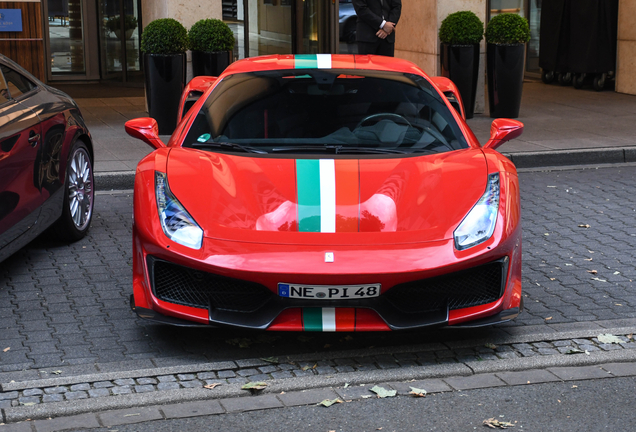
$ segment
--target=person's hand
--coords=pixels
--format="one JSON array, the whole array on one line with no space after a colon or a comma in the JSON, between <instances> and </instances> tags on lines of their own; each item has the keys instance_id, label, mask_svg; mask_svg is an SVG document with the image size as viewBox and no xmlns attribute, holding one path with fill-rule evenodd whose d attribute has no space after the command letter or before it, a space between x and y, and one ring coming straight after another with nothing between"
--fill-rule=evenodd
<instances>
[{"instance_id":1,"label":"person's hand","mask_svg":"<svg viewBox=\"0 0 636 432\"><path fill-rule=\"evenodd\" d=\"M382 29L379 29L377 33L376 32L376 36L380 38L381 39L385 39L388 35L388 33Z\"/></svg>"},{"instance_id":2,"label":"person's hand","mask_svg":"<svg viewBox=\"0 0 636 432\"><path fill-rule=\"evenodd\" d=\"M395 23L389 22L387 21L384 26L382 30L383 30L389 35L394 31L395 27Z\"/></svg>"}]
</instances>

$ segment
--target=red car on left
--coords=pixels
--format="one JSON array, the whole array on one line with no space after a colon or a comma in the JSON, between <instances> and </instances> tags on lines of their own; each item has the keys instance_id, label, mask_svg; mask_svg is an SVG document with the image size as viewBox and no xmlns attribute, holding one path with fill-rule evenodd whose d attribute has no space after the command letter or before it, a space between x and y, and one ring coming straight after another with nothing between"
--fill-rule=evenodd
<instances>
[{"instance_id":1,"label":"red car on left","mask_svg":"<svg viewBox=\"0 0 636 432\"><path fill-rule=\"evenodd\" d=\"M93 148L91 136L76 103L66 94L41 82L14 62L0 54L0 262L5 259L50 227L57 237L66 241L78 240L86 234L91 222L94 198L93 175Z\"/></svg>"}]
</instances>

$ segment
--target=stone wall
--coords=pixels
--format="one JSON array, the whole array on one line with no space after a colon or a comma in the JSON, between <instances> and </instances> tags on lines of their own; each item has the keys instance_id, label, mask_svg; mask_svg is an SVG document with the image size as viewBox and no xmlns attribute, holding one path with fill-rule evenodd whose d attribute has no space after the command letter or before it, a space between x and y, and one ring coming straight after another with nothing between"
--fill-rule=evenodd
<instances>
[{"instance_id":1,"label":"stone wall","mask_svg":"<svg viewBox=\"0 0 636 432\"><path fill-rule=\"evenodd\" d=\"M618 92L636 95L636 26L633 19L636 15L636 0L619 0L619 7L618 31L617 64L616 91Z\"/></svg>"}]
</instances>

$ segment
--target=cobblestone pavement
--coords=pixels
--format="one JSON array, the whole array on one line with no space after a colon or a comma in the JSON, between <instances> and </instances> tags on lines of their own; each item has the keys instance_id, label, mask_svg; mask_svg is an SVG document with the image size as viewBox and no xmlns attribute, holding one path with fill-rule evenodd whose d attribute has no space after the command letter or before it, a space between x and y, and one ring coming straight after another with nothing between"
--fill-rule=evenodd
<instances>
[{"instance_id":1,"label":"cobblestone pavement","mask_svg":"<svg viewBox=\"0 0 636 432\"><path fill-rule=\"evenodd\" d=\"M623 166L593 170L521 173L524 240L523 280L526 311L514 322L470 332L437 330L384 334L356 334L346 337L341 334L276 334L214 329L184 329L155 325L139 320L129 308L128 299L131 288L131 193L102 194L97 196L94 222L85 240L69 246L38 240L0 264L0 382L39 379L45 376L70 375L160 367L310 353L327 353L338 350L401 347L415 343L438 343L440 352L451 351L445 341L472 338L488 338L502 331L524 326L571 324L636 317L636 296L634 292L636 273L636 197L633 191L636 178L636 167ZM91 383L78 383L82 387L59 389L60 393L21 394L17 397L55 398L74 392L81 397L106 393ZM473 351L436 356L434 361L438 363L458 361L457 356L500 355ZM161 383L156 376L157 383L133 383L103 387L111 393L115 387L143 390ZM293 370L256 371L258 375L302 371L302 364L295 364ZM539 354L541 349L558 351L559 345L533 346L528 349ZM598 346L592 339L588 345L573 341L571 347ZM523 349L512 347L509 355L523 356ZM196 381L234 378L217 376L203 379L197 376ZM393 359L399 362L422 361L418 358ZM324 364L330 368L355 365ZM238 374L242 368L227 368ZM192 381L175 378L177 383Z\"/></svg>"}]
</instances>

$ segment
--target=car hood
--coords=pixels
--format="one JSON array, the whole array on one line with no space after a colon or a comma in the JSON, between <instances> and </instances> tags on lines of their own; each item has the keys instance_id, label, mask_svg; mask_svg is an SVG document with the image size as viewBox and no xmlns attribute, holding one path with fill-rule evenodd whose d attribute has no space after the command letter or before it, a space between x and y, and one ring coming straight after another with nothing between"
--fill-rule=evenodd
<instances>
[{"instance_id":1,"label":"car hood","mask_svg":"<svg viewBox=\"0 0 636 432\"><path fill-rule=\"evenodd\" d=\"M280 157L226 154L174 147L170 153L167 166L168 183L172 192L202 228L207 238L263 243L324 244L412 243L452 239L453 231L486 190L487 165L481 149L468 149L427 156L348 158L323 156L307 158Z\"/></svg>"}]
</instances>

